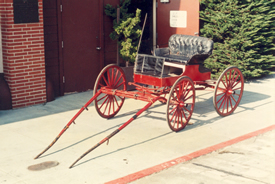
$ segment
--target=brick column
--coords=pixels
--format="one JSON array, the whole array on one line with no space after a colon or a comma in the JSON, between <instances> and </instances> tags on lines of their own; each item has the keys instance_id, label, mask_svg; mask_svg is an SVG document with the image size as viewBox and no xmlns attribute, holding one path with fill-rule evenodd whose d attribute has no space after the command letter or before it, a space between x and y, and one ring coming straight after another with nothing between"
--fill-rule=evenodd
<instances>
[{"instance_id":1,"label":"brick column","mask_svg":"<svg viewBox=\"0 0 275 184\"><path fill-rule=\"evenodd\" d=\"M2 37L3 59L4 70L5 78L9 85L12 97L12 104L13 108L21 107L38 104L46 102L46 88L45 67L44 44L43 14L42 0L38 0L39 10L39 23L30 23L14 24L13 7L13 0L0 0L0 10L2 29Z\"/></svg>"}]
</instances>

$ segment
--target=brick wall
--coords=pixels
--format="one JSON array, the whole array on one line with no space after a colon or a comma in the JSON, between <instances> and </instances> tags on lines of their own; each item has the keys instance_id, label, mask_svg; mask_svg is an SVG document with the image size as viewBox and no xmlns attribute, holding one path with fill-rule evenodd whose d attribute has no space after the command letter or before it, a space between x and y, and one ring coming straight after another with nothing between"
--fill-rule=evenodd
<instances>
[{"instance_id":1,"label":"brick wall","mask_svg":"<svg viewBox=\"0 0 275 184\"><path fill-rule=\"evenodd\" d=\"M44 41L43 18L42 0L38 0L39 4L39 23L32 23L14 24L13 11L13 0L0 0L0 8L1 22L2 38L3 56L4 72L6 80L8 83L11 91L13 108L21 107L38 104L46 102L46 87L45 70Z\"/></svg>"}]
</instances>

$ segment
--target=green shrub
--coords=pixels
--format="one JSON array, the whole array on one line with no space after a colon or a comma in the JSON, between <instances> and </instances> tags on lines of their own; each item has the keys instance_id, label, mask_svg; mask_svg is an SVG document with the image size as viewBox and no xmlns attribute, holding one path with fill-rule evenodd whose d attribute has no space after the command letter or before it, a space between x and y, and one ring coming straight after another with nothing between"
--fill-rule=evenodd
<instances>
[{"instance_id":1,"label":"green shrub","mask_svg":"<svg viewBox=\"0 0 275 184\"><path fill-rule=\"evenodd\" d=\"M274 68L275 62L274 52L275 48L274 39L275 41L275 0L201 0L200 3L201 9L200 14L200 18L202 22L202 27L200 30L200 35L206 37L213 39L214 43L214 48L213 53L205 62L205 66L211 69L215 79L228 66L233 65L239 67L243 73L243 74L246 79L263 76L264 75L270 74L271 69Z\"/></svg>"},{"instance_id":2,"label":"green shrub","mask_svg":"<svg viewBox=\"0 0 275 184\"><path fill-rule=\"evenodd\" d=\"M134 63L137 52L137 50L139 39L141 35L141 27L139 26L141 14L141 10L140 9L136 9L136 13L129 13L128 8L131 2L131 0L121 0L120 5L116 8L110 5L109 4L105 6L105 14L113 18L113 25L114 31L110 34L110 38L113 40L118 40L119 47L119 51L120 55L124 61L128 61L132 63ZM120 8L120 18L118 24L117 21L117 8Z\"/></svg>"}]
</instances>

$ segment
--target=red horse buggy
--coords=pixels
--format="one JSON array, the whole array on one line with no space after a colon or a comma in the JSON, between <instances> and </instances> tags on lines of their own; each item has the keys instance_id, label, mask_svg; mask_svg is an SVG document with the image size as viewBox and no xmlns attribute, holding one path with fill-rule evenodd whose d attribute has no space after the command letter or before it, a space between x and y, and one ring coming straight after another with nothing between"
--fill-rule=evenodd
<instances>
[{"instance_id":1,"label":"red horse buggy","mask_svg":"<svg viewBox=\"0 0 275 184\"><path fill-rule=\"evenodd\" d=\"M170 37L167 48L156 48L154 55L138 54L136 58L134 70L134 81L128 84L133 85L137 88L133 91L127 91L127 84L124 72L119 66L112 64L105 67L98 76L93 91L94 95L77 113L68 123L49 146L35 158L37 158L49 149L69 127L82 112L94 101L94 105L98 114L104 118L112 118L119 112L126 98L131 98L149 102L131 118L117 129L86 152L73 163L70 168L77 162L87 154L108 140L124 128L135 119L144 111L157 101L166 104L166 120L171 130L177 132L185 128L191 118L195 104L195 91L210 88L214 89L213 103L215 109L219 115L224 116L230 115L237 107L242 97L244 86L244 79L242 73L237 67L231 66L224 70L216 82L210 79L211 71L203 66L203 61L212 54L213 46L213 41L207 38L197 36L183 35L179 35L175 34Z\"/></svg>"}]
</instances>

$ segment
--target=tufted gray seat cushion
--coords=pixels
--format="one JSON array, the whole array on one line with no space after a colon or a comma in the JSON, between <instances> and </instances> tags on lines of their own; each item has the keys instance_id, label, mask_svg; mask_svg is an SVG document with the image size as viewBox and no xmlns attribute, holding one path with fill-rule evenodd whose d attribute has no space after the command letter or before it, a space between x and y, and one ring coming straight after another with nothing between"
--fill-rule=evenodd
<instances>
[{"instance_id":1,"label":"tufted gray seat cushion","mask_svg":"<svg viewBox=\"0 0 275 184\"><path fill-rule=\"evenodd\" d=\"M172 60L175 59L174 62L179 62L192 64L193 63L201 63L212 54L213 46L213 41L207 38L203 37L187 35L183 35L175 34L169 38L168 46L170 47L166 48L159 48L155 50L155 55L158 56L164 57L171 58L170 61L174 61Z\"/></svg>"}]
</instances>

